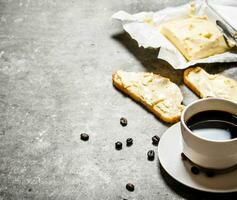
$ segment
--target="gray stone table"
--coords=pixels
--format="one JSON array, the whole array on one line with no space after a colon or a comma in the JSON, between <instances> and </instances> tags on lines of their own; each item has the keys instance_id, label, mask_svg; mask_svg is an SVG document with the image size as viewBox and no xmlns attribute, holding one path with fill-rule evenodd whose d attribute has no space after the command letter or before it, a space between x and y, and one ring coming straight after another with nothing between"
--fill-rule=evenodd
<instances>
[{"instance_id":1,"label":"gray stone table","mask_svg":"<svg viewBox=\"0 0 237 200\"><path fill-rule=\"evenodd\" d=\"M160 166L157 158L152 162L147 161L146 154L150 148L156 151L157 147L151 145L151 137L156 134L161 136L170 125L162 123L142 107L115 89L111 83L111 75L114 70L120 69L134 71L153 71L168 77L180 86L184 94L184 101L186 105L198 98L182 84L182 71L176 71L163 61L157 61L156 56L159 51L139 49L136 43L123 30L119 23L110 19L111 15L120 9L133 13L145 10L153 11L174 5L178 5L186 1L131 0L0 0L0 200L7 199L96 199L118 200L123 199L232 199L236 198L236 194L217 195L195 191L183 186L168 176ZM210 72L222 72L237 79L236 63L223 65L219 64L205 66ZM123 142L130 136L134 139L134 145L129 148L124 147L121 151L114 150L114 143L119 140ZM135 183L135 192L129 192L124 188L127 182ZM80 135L83 131L90 135L90 139L87 143L80 140ZM128 118L128 127L123 127L118 123L121 116Z\"/></svg>"}]
</instances>

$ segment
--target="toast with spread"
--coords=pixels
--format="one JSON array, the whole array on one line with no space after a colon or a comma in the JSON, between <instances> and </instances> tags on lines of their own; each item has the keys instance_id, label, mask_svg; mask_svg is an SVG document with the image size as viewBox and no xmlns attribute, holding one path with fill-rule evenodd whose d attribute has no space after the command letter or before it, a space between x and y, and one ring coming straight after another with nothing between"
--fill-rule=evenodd
<instances>
[{"instance_id":1,"label":"toast with spread","mask_svg":"<svg viewBox=\"0 0 237 200\"><path fill-rule=\"evenodd\" d=\"M114 86L131 97L133 99L138 102L142 103L149 111L155 114L155 116L164 121L170 123L174 123L179 121L181 113L184 107L181 103L183 99L183 97L179 87L168 79L157 74L150 73L146 72L126 72L121 70L113 73L112 78Z\"/></svg>"},{"instance_id":2,"label":"toast with spread","mask_svg":"<svg viewBox=\"0 0 237 200\"><path fill-rule=\"evenodd\" d=\"M220 74L210 74L206 72L206 71L199 67L194 67L196 68L189 68L185 70L184 75L184 83L194 92L199 96L203 98L210 97L214 97L221 98L229 100L231 100L237 103L237 81Z\"/></svg>"}]
</instances>

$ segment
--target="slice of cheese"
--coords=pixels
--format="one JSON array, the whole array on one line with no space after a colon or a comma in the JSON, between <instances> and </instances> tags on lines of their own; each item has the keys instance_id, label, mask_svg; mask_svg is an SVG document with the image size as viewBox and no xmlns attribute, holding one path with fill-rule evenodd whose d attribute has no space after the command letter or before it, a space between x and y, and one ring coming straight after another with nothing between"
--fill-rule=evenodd
<instances>
[{"instance_id":1,"label":"slice of cheese","mask_svg":"<svg viewBox=\"0 0 237 200\"><path fill-rule=\"evenodd\" d=\"M189 87L198 95L203 98L210 97L214 97L221 98L233 101L237 103L237 81L227 77L220 74L217 74L213 75L208 73L200 67L195 67L197 68L190 68L184 71L184 80L185 84Z\"/></svg>"},{"instance_id":2,"label":"slice of cheese","mask_svg":"<svg viewBox=\"0 0 237 200\"><path fill-rule=\"evenodd\" d=\"M120 90L121 90L130 96L135 100L142 103L146 108L152 112L159 118L166 122L172 123L177 122L180 118L181 113L184 107L181 103L183 99L182 93L177 85L173 83L168 79L156 74L144 72L137 72L139 73L132 72L118 71L113 74L112 78L113 80L113 84Z\"/></svg>"},{"instance_id":3,"label":"slice of cheese","mask_svg":"<svg viewBox=\"0 0 237 200\"><path fill-rule=\"evenodd\" d=\"M226 52L235 45L227 42L220 31L215 24L208 20L207 16L193 16L184 19L172 20L160 26L160 32L178 48L181 53L185 56L188 61L204 58L214 55Z\"/></svg>"}]
</instances>

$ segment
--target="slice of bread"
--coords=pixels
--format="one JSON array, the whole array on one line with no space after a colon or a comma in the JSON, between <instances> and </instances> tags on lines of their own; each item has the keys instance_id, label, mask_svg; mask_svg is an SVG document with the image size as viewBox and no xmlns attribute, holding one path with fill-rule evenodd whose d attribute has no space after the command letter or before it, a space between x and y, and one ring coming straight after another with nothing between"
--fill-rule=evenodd
<instances>
[{"instance_id":1,"label":"slice of bread","mask_svg":"<svg viewBox=\"0 0 237 200\"><path fill-rule=\"evenodd\" d=\"M144 72L132 72L118 71L112 74L112 78L114 86L125 93L129 95L134 100L142 103L147 109L153 113L160 119L166 122L170 123L174 123L179 121L181 113L184 107L181 103L183 99L183 97L179 87L168 79L156 74Z\"/></svg>"},{"instance_id":2,"label":"slice of bread","mask_svg":"<svg viewBox=\"0 0 237 200\"><path fill-rule=\"evenodd\" d=\"M199 67L194 67L196 68L189 68L185 70L184 75L184 83L194 92L199 96L203 98L210 97L214 97L221 98L233 101L237 103L237 81L227 77L220 74L217 74L213 75L206 72L206 71Z\"/></svg>"}]
</instances>

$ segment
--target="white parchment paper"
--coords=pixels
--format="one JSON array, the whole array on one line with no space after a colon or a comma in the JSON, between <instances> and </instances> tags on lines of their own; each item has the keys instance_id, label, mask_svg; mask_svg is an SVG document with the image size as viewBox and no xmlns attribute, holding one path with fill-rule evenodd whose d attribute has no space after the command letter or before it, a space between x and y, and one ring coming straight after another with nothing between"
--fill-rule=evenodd
<instances>
[{"instance_id":1,"label":"white parchment paper","mask_svg":"<svg viewBox=\"0 0 237 200\"><path fill-rule=\"evenodd\" d=\"M132 38L138 42L139 47L150 48L160 48L158 58L165 60L176 69L184 69L190 66L200 63L205 63L228 62L237 62L237 52L236 48L230 52L226 52L222 54L211 56L207 58L195 60L188 62L185 58L176 47L159 32L157 26L169 20L178 18L187 17L189 13L190 9L190 3L177 7L169 7L159 11L155 12L143 12L135 14L130 14L124 11L120 11L114 14L111 18L119 20L122 24L123 28ZM215 20L215 16L211 16L207 9L204 1L197 0L195 2L197 13L202 15L205 14L209 16L211 20ZM232 6L229 2L228 7L231 7L229 14L232 15L237 13L237 8L235 0ZM218 4L219 11L221 12L222 8L226 10L226 5L222 5ZM152 24L144 22L146 21L151 21ZM212 5L215 6L215 4Z\"/></svg>"}]
</instances>

